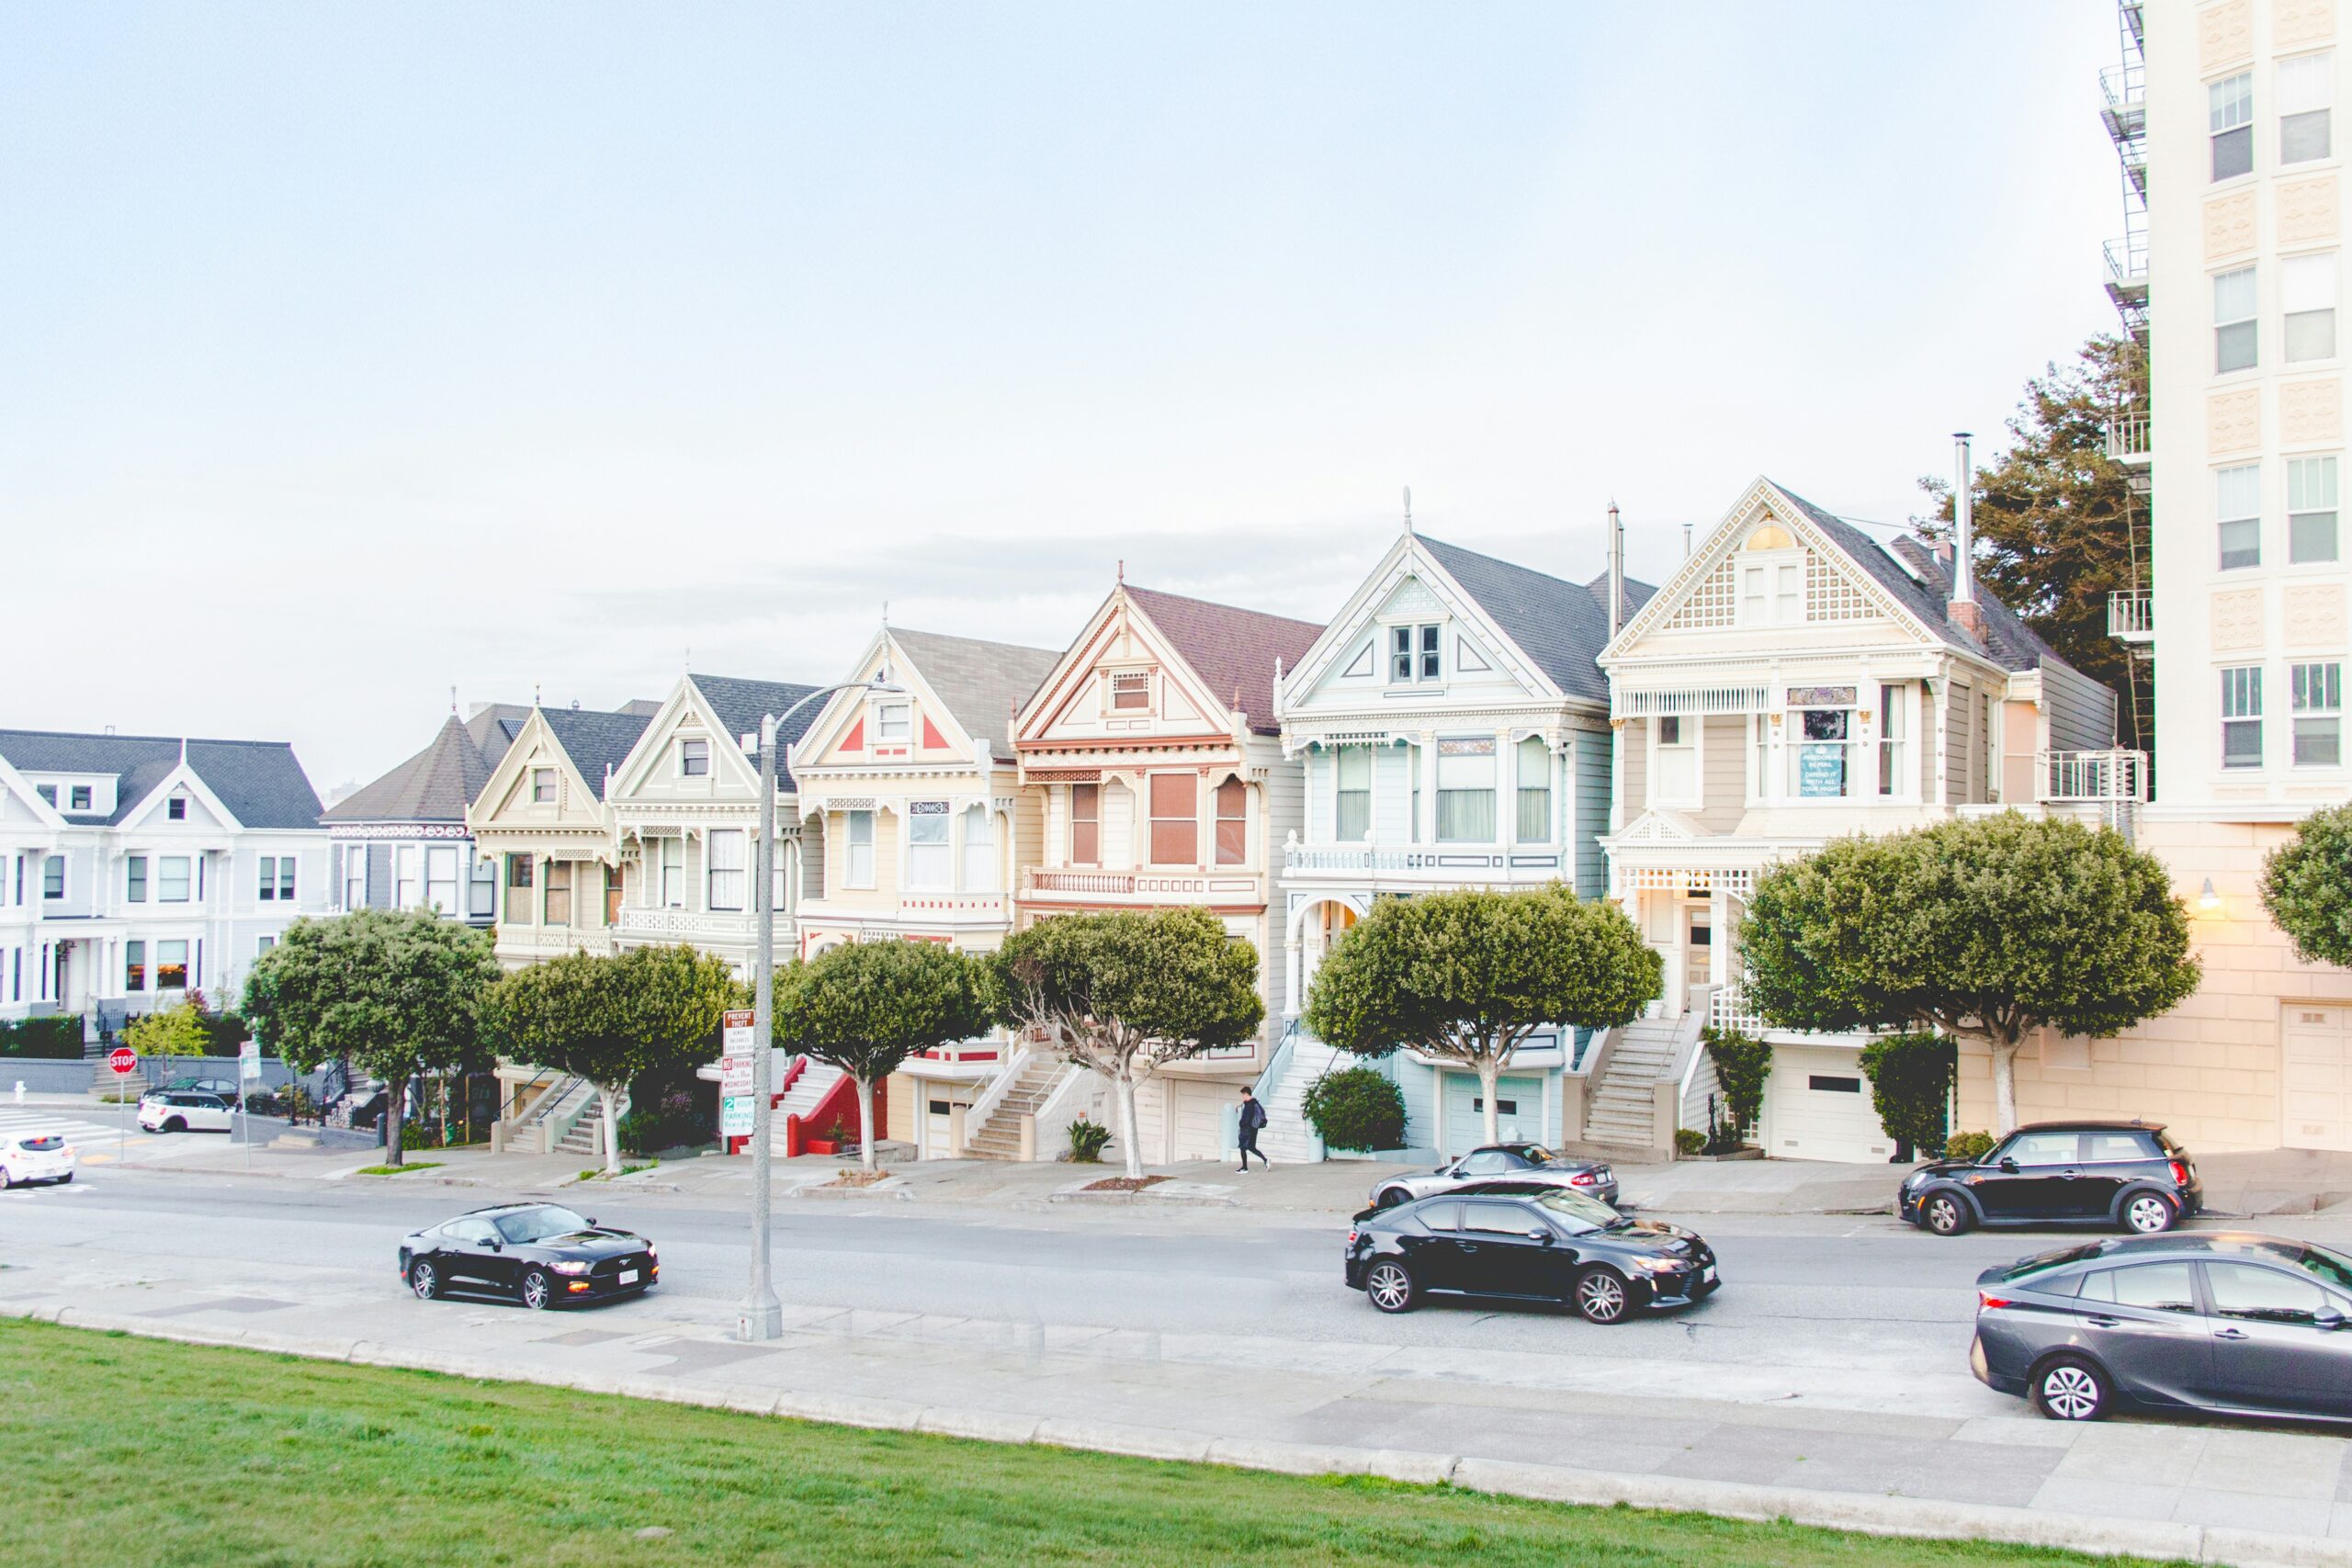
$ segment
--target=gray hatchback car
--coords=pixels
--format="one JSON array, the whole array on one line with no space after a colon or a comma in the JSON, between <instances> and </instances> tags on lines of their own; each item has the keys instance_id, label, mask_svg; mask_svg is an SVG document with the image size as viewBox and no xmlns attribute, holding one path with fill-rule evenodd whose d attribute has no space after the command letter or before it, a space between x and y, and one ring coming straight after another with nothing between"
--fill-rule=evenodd
<instances>
[{"instance_id":1,"label":"gray hatchback car","mask_svg":"<svg viewBox=\"0 0 2352 1568\"><path fill-rule=\"evenodd\" d=\"M2124 1404L2252 1416L2352 1421L2352 1258L2305 1242L2253 1233L2211 1232L2112 1239L2043 1254L1982 1273L1971 1365L1975 1376L1997 1391L2026 1397L2053 1420L2092 1420Z\"/></svg>"}]
</instances>

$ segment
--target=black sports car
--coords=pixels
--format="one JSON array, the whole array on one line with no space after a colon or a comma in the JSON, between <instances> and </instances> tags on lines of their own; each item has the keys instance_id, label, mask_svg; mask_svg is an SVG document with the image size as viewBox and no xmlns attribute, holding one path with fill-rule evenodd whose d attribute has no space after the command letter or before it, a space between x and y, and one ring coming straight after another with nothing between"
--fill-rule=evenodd
<instances>
[{"instance_id":1,"label":"black sports car","mask_svg":"<svg viewBox=\"0 0 2352 1568\"><path fill-rule=\"evenodd\" d=\"M639 1293L659 1282L658 1253L653 1243L629 1232L596 1226L594 1220L556 1204L513 1203L477 1210L403 1238L399 1258L401 1279L419 1299L431 1301L447 1292L510 1294L533 1310Z\"/></svg>"},{"instance_id":2,"label":"black sports car","mask_svg":"<svg viewBox=\"0 0 2352 1568\"><path fill-rule=\"evenodd\" d=\"M1715 1257L1705 1242L1691 1232L1660 1223L1635 1221L1574 1190L1555 1188L1537 1192L1458 1191L1360 1214L1348 1238L1345 1280L1385 1313L1409 1311L1428 1292L1525 1297L1566 1303L1593 1324L1613 1324L1645 1309L1693 1305L1720 1284Z\"/></svg>"}]
</instances>

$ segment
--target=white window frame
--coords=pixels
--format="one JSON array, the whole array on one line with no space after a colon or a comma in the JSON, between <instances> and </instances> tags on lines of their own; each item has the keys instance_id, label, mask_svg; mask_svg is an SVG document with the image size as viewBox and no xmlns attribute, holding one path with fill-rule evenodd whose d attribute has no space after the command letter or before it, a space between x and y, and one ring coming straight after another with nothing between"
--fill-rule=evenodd
<instances>
[{"instance_id":1,"label":"white window frame","mask_svg":"<svg viewBox=\"0 0 2352 1568\"><path fill-rule=\"evenodd\" d=\"M685 844L683 836L662 838L656 840L656 896L659 901L657 907L676 909L686 908L687 891L685 863Z\"/></svg>"},{"instance_id":2,"label":"white window frame","mask_svg":"<svg viewBox=\"0 0 2352 1568\"><path fill-rule=\"evenodd\" d=\"M2262 665L2221 666L2222 767L2233 771L2256 771L2264 766ZM2233 730L2250 730L2254 743L2249 760L2232 762L2230 741Z\"/></svg>"},{"instance_id":3,"label":"white window frame","mask_svg":"<svg viewBox=\"0 0 2352 1568\"><path fill-rule=\"evenodd\" d=\"M2333 51L2278 61L2273 75L2278 129L2278 161L2281 166L2332 158L2332 115L2335 94Z\"/></svg>"},{"instance_id":4,"label":"white window frame","mask_svg":"<svg viewBox=\"0 0 2352 1568\"><path fill-rule=\"evenodd\" d=\"M2252 71L2245 70L2209 84L2209 184L2246 176L2254 168L2252 125L2255 119ZM2224 163L2236 164L2242 158L2246 167L2222 172Z\"/></svg>"},{"instance_id":5,"label":"white window frame","mask_svg":"<svg viewBox=\"0 0 2352 1568\"><path fill-rule=\"evenodd\" d=\"M1374 793L1378 757L1374 747L1368 743L1351 743L1334 747L1331 751L1333 841L1339 843L1366 843L1374 837ZM1361 821L1352 825L1347 819L1346 804L1351 797L1360 797ZM1361 772L1361 788L1351 788L1351 772ZM1351 769L1351 759L1355 759L1360 766Z\"/></svg>"},{"instance_id":6,"label":"white window frame","mask_svg":"<svg viewBox=\"0 0 2352 1568\"><path fill-rule=\"evenodd\" d=\"M419 845L399 844L393 847L394 908L404 911L418 908L423 900L422 857Z\"/></svg>"},{"instance_id":7,"label":"white window frame","mask_svg":"<svg viewBox=\"0 0 2352 1568\"><path fill-rule=\"evenodd\" d=\"M2256 265L2250 264L2211 275L2212 324L2214 351L2212 374L2219 376L2256 369L2260 365L2258 328L2259 277Z\"/></svg>"},{"instance_id":8,"label":"white window frame","mask_svg":"<svg viewBox=\"0 0 2352 1568\"><path fill-rule=\"evenodd\" d=\"M366 907L368 896L368 849L365 843L352 843L345 848L343 892L345 912L352 912Z\"/></svg>"},{"instance_id":9,"label":"white window frame","mask_svg":"<svg viewBox=\"0 0 2352 1568\"><path fill-rule=\"evenodd\" d=\"M2342 663L2339 660L2294 662L2290 667L2291 730L2290 762L2293 767L2335 769L2342 767ZM2304 754L2307 737L2317 747L2321 741L2333 755L2307 761Z\"/></svg>"},{"instance_id":10,"label":"white window frame","mask_svg":"<svg viewBox=\"0 0 2352 1568\"><path fill-rule=\"evenodd\" d=\"M961 834L960 862L962 888L968 892L999 892L1000 865L996 851L994 813L987 804L972 804L956 814Z\"/></svg>"},{"instance_id":11,"label":"white window frame","mask_svg":"<svg viewBox=\"0 0 2352 1568\"><path fill-rule=\"evenodd\" d=\"M876 886L875 821L876 813L870 809L853 809L844 812L844 850L842 873L843 887L870 890Z\"/></svg>"},{"instance_id":12,"label":"white window frame","mask_svg":"<svg viewBox=\"0 0 2352 1568\"><path fill-rule=\"evenodd\" d=\"M1389 685L1442 684L1444 678L1443 644L1445 622L1413 621L1386 624L1383 634Z\"/></svg>"},{"instance_id":13,"label":"white window frame","mask_svg":"<svg viewBox=\"0 0 2352 1568\"><path fill-rule=\"evenodd\" d=\"M2280 308L2282 312L2282 362L2294 364L2330 360L2336 356L2336 321L2339 289L2339 253L2331 251L2284 257L2279 265Z\"/></svg>"},{"instance_id":14,"label":"white window frame","mask_svg":"<svg viewBox=\"0 0 2352 1568\"><path fill-rule=\"evenodd\" d=\"M2262 555L2261 521L2261 466L2256 463L2231 465L2214 470L2217 568L2225 571L2259 568ZM2251 537L2251 547L2242 544L2233 549L2227 532L2234 526ZM2232 559L2233 554L2245 558Z\"/></svg>"},{"instance_id":15,"label":"white window frame","mask_svg":"<svg viewBox=\"0 0 2352 1568\"><path fill-rule=\"evenodd\" d=\"M711 829L705 833L707 908L712 911L741 912L748 907L751 887L748 830L741 829Z\"/></svg>"},{"instance_id":16,"label":"white window frame","mask_svg":"<svg viewBox=\"0 0 2352 1568\"><path fill-rule=\"evenodd\" d=\"M1500 795L1502 790L1501 760L1493 736L1441 737L1435 768L1437 822L1436 840L1441 843L1487 844L1501 842ZM1488 798L1488 832L1483 836L1447 836L1444 828L1446 796L1456 795L1475 796L1483 792ZM1448 789L1445 781L1450 773L1457 776L1476 770L1474 764L1481 760L1487 764L1485 784L1457 784ZM1483 751L1460 750L1448 754L1447 746L1483 745L1487 749Z\"/></svg>"},{"instance_id":17,"label":"white window frame","mask_svg":"<svg viewBox=\"0 0 2352 1568\"><path fill-rule=\"evenodd\" d=\"M426 905L444 916L460 913L458 899L458 851L455 844L427 845L424 852L424 900Z\"/></svg>"},{"instance_id":18,"label":"white window frame","mask_svg":"<svg viewBox=\"0 0 2352 1568\"><path fill-rule=\"evenodd\" d=\"M1915 715L1917 689L1916 682L1878 682L1875 786L1879 799L1903 801L1917 799L1919 775L1911 761L1917 725Z\"/></svg>"},{"instance_id":19,"label":"white window frame","mask_svg":"<svg viewBox=\"0 0 2352 1568\"><path fill-rule=\"evenodd\" d=\"M950 803L944 800L910 800L903 818L902 842L904 848L902 886L909 890L952 891L954 885L953 831L954 813Z\"/></svg>"},{"instance_id":20,"label":"white window frame","mask_svg":"<svg viewBox=\"0 0 2352 1568\"><path fill-rule=\"evenodd\" d=\"M189 856L158 856L155 861L156 872L155 884L156 902L185 903L194 902L194 858ZM175 864L180 868L178 881L181 891L177 897L170 897L165 889L169 886L170 868Z\"/></svg>"},{"instance_id":21,"label":"white window frame","mask_svg":"<svg viewBox=\"0 0 2352 1568\"><path fill-rule=\"evenodd\" d=\"M1648 725L1649 751L1650 805L1656 807L1690 809L1703 807L1703 718L1694 715L1671 715L1654 717ZM1679 781L1669 778L1675 773L1682 775Z\"/></svg>"},{"instance_id":22,"label":"white window frame","mask_svg":"<svg viewBox=\"0 0 2352 1568\"><path fill-rule=\"evenodd\" d=\"M898 744L912 746L912 704L903 701L876 704L875 713L875 737L876 745Z\"/></svg>"},{"instance_id":23,"label":"white window frame","mask_svg":"<svg viewBox=\"0 0 2352 1568\"><path fill-rule=\"evenodd\" d=\"M682 736L677 742L677 777L709 777L711 770L711 743L708 738Z\"/></svg>"},{"instance_id":24,"label":"white window frame","mask_svg":"<svg viewBox=\"0 0 2352 1568\"><path fill-rule=\"evenodd\" d=\"M1743 551L1734 558L1736 580L1736 625L1743 626L1778 626L1800 625L1805 622L1804 552L1802 547L1765 551Z\"/></svg>"},{"instance_id":25,"label":"white window frame","mask_svg":"<svg viewBox=\"0 0 2352 1568\"><path fill-rule=\"evenodd\" d=\"M2290 564L2336 566L2341 558L2339 493L2340 466L2336 454L2290 457L2287 461L2288 558ZM2319 537L2321 518L2325 518L2324 546Z\"/></svg>"},{"instance_id":26,"label":"white window frame","mask_svg":"<svg viewBox=\"0 0 2352 1568\"><path fill-rule=\"evenodd\" d=\"M560 788L558 770L549 766L534 766L529 771L529 803L535 805L560 804Z\"/></svg>"}]
</instances>

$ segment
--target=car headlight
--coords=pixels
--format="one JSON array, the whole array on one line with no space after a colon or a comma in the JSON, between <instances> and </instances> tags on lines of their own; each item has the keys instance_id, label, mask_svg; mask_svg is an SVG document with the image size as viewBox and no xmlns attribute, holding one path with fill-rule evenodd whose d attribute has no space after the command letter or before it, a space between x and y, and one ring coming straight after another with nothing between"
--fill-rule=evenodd
<instances>
[{"instance_id":1,"label":"car headlight","mask_svg":"<svg viewBox=\"0 0 2352 1568\"><path fill-rule=\"evenodd\" d=\"M559 1274L569 1276L577 1276L588 1274L591 1266L588 1262L577 1260L560 1260L549 1265L553 1271Z\"/></svg>"},{"instance_id":2,"label":"car headlight","mask_svg":"<svg viewBox=\"0 0 2352 1568\"><path fill-rule=\"evenodd\" d=\"M1633 1267L1637 1270L1648 1273L1659 1273L1674 1271L1681 1267L1679 1261L1668 1258L1638 1258L1631 1260Z\"/></svg>"}]
</instances>

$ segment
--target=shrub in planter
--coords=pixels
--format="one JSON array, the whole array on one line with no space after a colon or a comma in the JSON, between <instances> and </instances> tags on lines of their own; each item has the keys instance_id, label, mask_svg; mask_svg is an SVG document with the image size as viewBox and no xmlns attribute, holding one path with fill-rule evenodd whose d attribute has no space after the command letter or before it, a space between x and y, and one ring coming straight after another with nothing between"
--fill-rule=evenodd
<instances>
[{"instance_id":1,"label":"shrub in planter","mask_svg":"<svg viewBox=\"0 0 2352 1568\"><path fill-rule=\"evenodd\" d=\"M427 1120L418 1118L404 1121L401 1128L401 1145L403 1150L422 1150L442 1147L444 1140L440 1126Z\"/></svg>"},{"instance_id":2,"label":"shrub in planter","mask_svg":"<svg viewBox=\"0 0 2352 1568\"><path fill-rule=\"evenodd\" d=\"M1704 1134L1695 1129L1688 1128L1678 1128L1675 1134L1675 1144L1678 1154L1686 1157L1697 1156L1704 1152L1707 1139Z\"/></svg>"},{"instance_id":3,"label":"shrub in planter","mask_svg":"<svg viewBox=\"0 0 2352 1568\"><path fill-rule=\"evenodd\" d=\"M1889 1035L1865 1047L1859 1063L1871 1082L1874 1108L1886 1133L1897 1142L1897 1158L1908 1158L1915 1149L1932 1150L1943 1145L1948 1134L1946 1111L1956 1079L1956 1046L1951 1040L1929 1032Z\"/></svg>"},{"instance_id":4,"label":"shrub in planter","mask_svg":"<svg viewBox=\"0 0 2352 1568\"><path fill-rule=\"evenodd\" d=\"M0 1055L40 1059L70 1059L82 1057L84 1050L84 1020L81 1014L57 1014L30 1017L17 1021L0 1021Z\"/></svg>"},{"instance_id":5,"label":"shrub in planter","mask_svg":"<svg viewBox=\"0 0 2352 1568\"><path fill-rule=\"evenodd\" d=\"M1111 1140L1111 1129L1106 1125L1080 1115L1069 1124L1067 1134L1070 1158L1073 1163L1100 1163L1102 1153Z\"/></svg>"},{"instance_id":6,"label":"shrub in planter","mask_svg":"<svg viewBox=\"0 0 2352 1568\"><path fill-rule=\"evenodd\" d=\"M1735 1032L1707 1027L1701 1033L1714 1066L1727 1116L1725 1120L1725 1134L1735 1145L1742 1134L1752 1129L1760 1114L1762 1095L1770 1068L1771 1049L1768 1043Z\"/></svg>"},{"instance_id":7,"label":"shrub in planter","mask_svg":"<svg viewBox=\"0 0 2352 1568\"><path fill-rule=\"evenodd\" d=\"M1980 1132L1960 1132L1952 1134L1946 1142L1944 1151L1947 1158L1976 1160L1991 1151L1996 1140L1988 1134Z\"/></svg>"},{"instance_id":8,"label":"shrub in planter","mask_svg":"<svg viewBox=\"0 0 2352 1568\"><path fill-rule=\"evenodd\" d=\"M1355 1066L1327 1073L1308 1089L1302 1106L1306 1116L1328 1147L1350 1151L1368 1151L1403 1146L1407 1110L1400 1091L1395 1084L1369 1066Z\"/></svg>"}]
</instances>

